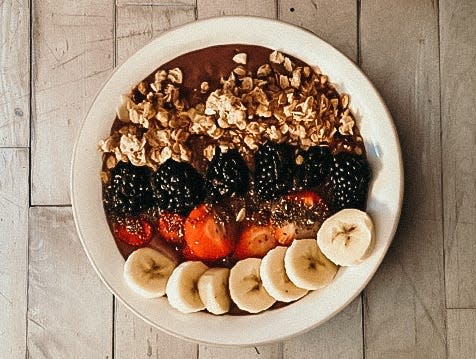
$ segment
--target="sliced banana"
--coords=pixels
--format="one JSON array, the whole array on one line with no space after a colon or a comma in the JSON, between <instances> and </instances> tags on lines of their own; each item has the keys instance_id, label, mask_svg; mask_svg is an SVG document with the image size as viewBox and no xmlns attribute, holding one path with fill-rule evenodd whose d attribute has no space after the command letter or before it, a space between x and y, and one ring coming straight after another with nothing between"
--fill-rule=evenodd
<instances>
[{"instance_id":1,"label":"sliced banana","mask_svg":"<svg viewBox=\"0 0 476 359\"><path fill-rule=\"evenodd\" d=\"M317 245L316 240L312 239L295 240L285 253L284 262L286 272L289 278L297 287L309 290L314 290L322 288L328 285L333 279L338 269L338 267L324 256Z\"/></svg>"},{"instance_id":2,"label":"sliced banana","mask_svg":"<svg viewBox=\"0 0 476 359\"><path fill-rule=\"evenodd\" d=\"M368 214L357 209L343 209L327 219L323 223L317 234L317 243L326 257L336 264L343 266L350 266L358 264L369 255L373 247L374 239L374 227L371 219Z\"/></svg>"},{"instance_id":3,"label":"sliced banana","mask_svg":"<svg viewBox=\"0 0 476 359\"><path fill-rule=\"evenodd\" d=\"M257 258L247 258L236 263L230 272L229 283L229 287L231 298L240 309L252 313L257 313L267 309L273 305L276 300L268 294L263 285L260 276L260 269L261 259Z\"/></svg>"},{"instance_id":4,"label":"sliced banana","mask_svg":"<svg viewBox=\"0 0 476 359\"><path fill-rule=\"evenodd\" d=\"M260 267L260 274L263 285L267 292L278 301L289 302L296 300L304 296L308 291L305 289L299 288L292 283L286 273L284 265L284 257L288 247L278 246L268 252L262 260Z\"/></svg>"},{"instance_id":5,"label":"sliced banana","mask_svg":"<svg viewBox=\"0 0 476 359\"><path fill-rule=\"evenodd\" d=\"M211 313L218 315L226 313L229 311L231 301L228 290L228 282L230 271L228 268L220 268L210 268L202 274L198 281L198 289L199 295L207 310Z\"/></svg>"},{"instance_id":6,"label":"sliced banana","mask_svg":"<svg viewBox=\"0 0 476 359\"><path fill-rule=\"evenodd\" d=\"M170 305L176 309L184 313L190 313L199 311L206 308L199 295L197 285L200 277L208 268L205 264L200 261L188 261L182 263L174 269L166 285L166 292Z\"/></svg>"},{"instance_id":7,"label":"sliced banana","mask_svg":"<svg viewBox=\"0 0 476 359\"><path fill-rule=\"evenodd\" d=\"M175 262L160 252L151 248L139 248L130 255L125 262L123 274L127 285L135 292L141 296L147 298L156 298L164 295L167 281L175 267Z\"/></svg>"}]
</instances>

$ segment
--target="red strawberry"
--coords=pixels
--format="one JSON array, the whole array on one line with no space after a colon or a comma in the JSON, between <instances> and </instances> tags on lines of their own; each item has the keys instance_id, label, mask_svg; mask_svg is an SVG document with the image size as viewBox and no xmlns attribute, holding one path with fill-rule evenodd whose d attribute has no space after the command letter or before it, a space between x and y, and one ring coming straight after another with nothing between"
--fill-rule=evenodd
<instances>
[{"instance_id":1,"label":"red strawberry","mask_svg":"<svg viewBox=\"0 0 476 359\"><path fill-rule=\"evenodd\" d=\"M185 244L182 248L182 254L185 260L189 261L193 261L200 260L190 248L186 242Z\"/></svg>"},{"instance_id":2,"label":"red strawberry","mask_svg":"<svg viewBox=\"0 0 476 359\"><path fill-rule=\"evenodd\" d=\"M169 242L180 245L184 243L184 226L185 218L179 214L166 212L162 212L159 218L158 223L158 230L160 237Z\"/></svg>"},{"instance_id":3,"label":"red strawberry","mask_svg":"<svg viewBox=\"0 0 476 359\"><path fill-rule=\"evenodd\" d=\"M286 223L276 228L276 229L274 233L275 238L279 244L286 246L289 246L296 237L296 228L295 224L290 222L286 222Z\"/></svg>"},{"instance_id":4,"label":"red strawberry","mask_svg":"<svg viewBox=\"0 0 476 359\"><path fill-rule=\"evenodd\" d=\"M116 238L130 245L136 246L140 246L144 245L149 242L152 238L153 234L153 228L151 224L145 219L141 217L138 218L134 217L128 217L121 220L116 224L114 226L114 234Z\"/></svg>"},{"instance_id":5,"label":"red strawberry","mask_svg":"<svg viewBox=\"0 0 476 359\"><path fill-rule=\"evenodd\" d=\"M234 257L237 259L242 259L252 257L256 257L261 258L265 256L267 252L277 246L278 244L274 234L276 228L270 225L260 226L251 224L244 228L241 234L240 239L236 246Z\"/></svg>"},{"instance_id":6,"label":"red strawberry","mask_svg":"<svg viewBox=\"0 0 476 359\"><path fill-rule=\"evenodd\" d=\"M200 205L191 211L185 222L185 241L193 255L202 260L216 260L224 257L231 253L233 249L233 232L230 227L217 222L211 208L205 205Z\"/></svg>"}]
</instances>

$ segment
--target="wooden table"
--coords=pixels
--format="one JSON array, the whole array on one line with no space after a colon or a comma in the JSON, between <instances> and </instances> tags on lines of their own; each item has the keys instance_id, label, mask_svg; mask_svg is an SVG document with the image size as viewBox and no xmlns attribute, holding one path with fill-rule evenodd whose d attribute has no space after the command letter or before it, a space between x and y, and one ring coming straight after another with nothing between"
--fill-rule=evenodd
<instances>
[{"instance_id":1,"label":"wooden table","mask_svg":"<svg viewBox=\"0 0 476 359\"><path fill-rule=\"evenodd\" d=\"M300 0L227 0L63 0L0 0L0 358L241 358L476 358L476 42L476 2L472 0ZM392 112L401 141L406 172L405 197L401 221L393 245L374 278L361 295L339 315L315 330L285 342L254 348L226 349L188 343L160 332L137 318L112 296L96 276L81 247L73 224L68 187L71 150L80 123L98 88L116 66L151 39L169 28L198 19L228 14L245 14L275 18L307 28L335 46L357 63L376 85Z\"/></svg>"}]
</instances>

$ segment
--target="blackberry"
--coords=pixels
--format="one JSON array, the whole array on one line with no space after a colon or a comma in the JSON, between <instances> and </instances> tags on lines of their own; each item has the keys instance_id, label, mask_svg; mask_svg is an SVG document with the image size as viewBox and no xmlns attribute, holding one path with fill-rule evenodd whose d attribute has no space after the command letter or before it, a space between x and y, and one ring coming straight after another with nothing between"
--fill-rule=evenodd
<instances>
[{"instance_id":1,"label":"blackberry","mask_svg":"<svg viewBox=\"0 0 476 359\"><path fill-rule=\"evenodd\" d=\"M200 174L190 164L167 159L152 176L152 184L159 208L166 211L174 213L187 214L193 207L202 202L203 196L203 180Z\"/></svg>"},{"instance_id":2,"label":"blackberry","mask_svg":"<svg viewBox=\"0 0 476 359\"><path fill-rule=\"evenodd\" d=\"M266 200L273 199L288 192L292 185L292 181L294 168L293 153L292 149L289 145L283 144L277 144L269 142L261 145L256 153L254 159L255 166L254 181L256 192L261 198Z\"/></svg>"},{"instance_id":3,"label":"blackberry","mask_svg":"<svg viewBox=\"0 0 476 359\"><path fill-rule=\"evenodd\" d=\"M342 152L334 156L333 165L331 171L331 182L334 199L334 209L337 211L346 208L355 208L364 210L366 201L371 172L368 162L363 156L358 156L350 153Z\"/></svg>"},{"instance_id":4,"label":"blackberry","mask_svg":"<svg viewBox=\"0 0 476 359\"><path fill-rule=\"evenodd\" d=\"M303 160L301 165L297 166L295 176L297 186L303 188L311 188L323 183L325 179L329 174L333 162L333 158L329 147L321 147L315 146L301 153Z\"/></svg>"},{"instance_id":5,"label":"blackberry","mask_svg":"<svg viewBox=\"0 0 476 359\"><path fill-rule=\"evenodd\" d=\"M103 200L105 209L109 212L116 215L136 215L148 209L154 205L154 198L150 182L151 172L149 168L144 166L143 167L135 166L128 162L120 162L110 171L110 180L104 189L104 198Z\"/></svg>"},{"instance_id":6,"label":"blackberry","mask_svg":"<svg viewBox=\"0 0 476 359\"><path fill-rule=\"evenodd\" d=\"M205 185L205 191L208 198L212 201L219 200L222 196L242 195L247 192L249 183L249 172L245 162L237 150L229 150L225 153L222 153L219 147L217 146L215 154L211 161L206 174Z\"/></svg>"}]
</instances>

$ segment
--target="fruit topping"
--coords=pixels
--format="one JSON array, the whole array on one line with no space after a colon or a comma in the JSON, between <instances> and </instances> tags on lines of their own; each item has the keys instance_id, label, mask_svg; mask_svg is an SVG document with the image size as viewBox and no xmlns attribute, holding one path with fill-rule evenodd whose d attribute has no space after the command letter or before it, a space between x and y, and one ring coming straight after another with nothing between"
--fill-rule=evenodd
<instances>
[{"instance_id":1,"label":"fruit topping","mask_svg":"<svg viewBox=\"0 0 476 359\"><path fill-rule=\"evenodd\" d=\"M175 213L165 212L161 212L158 222L158 230L160 237L168 242L178 245L183 244L184 240L184 223L185 219L182 215Z\"/></svg>"},{"instance_id":2,"label":"fruit topping","mask_svg":"<svg viewBox=\"0 0 476 359\"><path fill-rule=\"evenodd\" d=\"M106 210L113 215L137 215L146 210L154 205L154 198L150 183L151 172L149 168L145 167L134 166L129 162L119 162L111 171L109 184L105 187L104 194L104 205Z\"/></svg>"},{"instance_id":3,"label":"fruit topping","mask_svg":"<svg viewBox=\"0 0 476 359\"><path fill-rule=\"evenodd\" d=\"M242 195L246 193L248 189L249 179L249 172L245 162L237 150L229 150L223 154L218 145L215 150L216 152L209 166L206 174L205 189L208 198L212 201L220 200L223 196Z\"/></svg>"},{"instance_id":4,"label":"fruit topping","mask_svg":"<svg viewBox=\"0 0 476 359\"><path fill-rule=\"evenodd\" d=\"M303 159L302 163L296 167L296 171L295 176L297 185L302 188L312 188L322 183L329 174L333 163L333 159L330 148L326 146L324 147L316 146L310 148L306 151L302 151L300 154Z\"/></svg>"},{"instance_id":5,"label":"fruit topping","mask_svg":"<svg viewBox=\"0 0 476 359\"><path fill-rule=\"evenodd\" d=\"M275 207L273 212L271 221L276 228L275 237L280 244L285 246L290 245L295 238L302 238L315 236L320 225L329 216L329 210L328 206L318 194L312 191L302 191L287 195L281 198Z\"/></svg>"},{"instance_id":6,"label":"fruit topping","mask_svg":"<svg viewBox=\"0 0 476 359\"><path fill-rule=\"evenodd\" d=\"M338 265L347 266L356 265L363 261L369 254L373 246L374 238L374 228L373 223L368 214L357 209L343 209L327 219L322 225L317 234L317 243L326 257Z\"/></svg>"},{"instance_id":7,"label":"fruit topping","mask_svg":"<svg viewBox=\"0 0 476 359\"><path fill-rule=\"evenodd\" d=\"M270 250L277 246L278 242L275 238L275 228L270 225L259 226L261 225L250 224L244 228L234 251L234 258L239 259L254 257L262 258Z\"/></svg>"},{"instance_id":8,"label":"fruit topping","mask_svg":"<svg viewBox=\"0 0 476 359\"><path fill-rule=\"evenodd\" d=\"M171 274L175 267L175 262L161 252L151 248L145 247L136 250L128 257L125 263L123 275L126 282L133 291L145 298L155 298L163 296L165 293L166 284Z\"/></svg>"},{"instance_id":9,"label":"fruit topping","mask_svg":"<svg viewBox=\"0 0 476 359\"><path fill-rule=\"evenodd\" d=\"M211 261L217 260L223 258L232 252L234 245L234 232L230 225L226 225L217 219L211 207L207 205L202 204L191 211L185 222L185 241L190 255L202 260Z\"/></svg>"},{"instance_id":10,"label":"fruit topping","mask_svg":"<svg viewBox=\"0 0 476 359\"><path fill-rule=\"evenodd\" d=\"M199 173L188 163L178 162L172 159L169 159L163 163L152 177L152 183L155 195L157 196L158 205L162 210L174 213L186 214L195 206L202 202L203 196L203 180Z\"/></svg>"},{"instance_id":11,"label":"fruit topping","mask_svg":"<svg viewBox=\"0 0 476 359\"><path fill-rule=\"evenodd\" d=\"M351 208L364 209L367 196L368 186L371 175L371 171L368 163L365 157L352 154L350 153L342 152L335 155L331 172L331 184L333 189L334 201L334 210L339 210L345 208Z\"/></svg>"},{"instance_id":12,"label":"fruit topping","mask_svg":"<svg viewBox=\"0 0 476 359\"><path fill-rule=\"evenodd\" d=\"M115 237L120 240L130 245L135 246L141 246L146 244L152 239L153 233L153 228L151 224L144 218L140 217L127 217L121 219L113 225L113 229Z\"/></svg>"},{"instance_id":13,"label":"fruit topping","mask_svg":"<svg viewBox=\"0 0 476 359\"><path fill-rule=\"evenodd\" d=\"M292 181L294 165L292 148L286 144L277 144L268 142L259 148L254 157L255 168L254 181L256 192L261 198L267 200L276 198L286 193L292 185Z\"/></svg>"},{"instance_id":14,"label":"fruit topping","mask_svg":"<svg viewBox=\"0 0 476 359\"><path fill-rule=\"evenodd\" d=\"M314 238L310 239L302 239L294 241L292 245L287 250L284 257L284 264L287 276L297 287L309 290L315 290L320 289L328 285L336 275L338 268L335 264L325 257L319 248Z\"/></svg>"}]
</instances>

